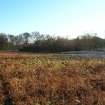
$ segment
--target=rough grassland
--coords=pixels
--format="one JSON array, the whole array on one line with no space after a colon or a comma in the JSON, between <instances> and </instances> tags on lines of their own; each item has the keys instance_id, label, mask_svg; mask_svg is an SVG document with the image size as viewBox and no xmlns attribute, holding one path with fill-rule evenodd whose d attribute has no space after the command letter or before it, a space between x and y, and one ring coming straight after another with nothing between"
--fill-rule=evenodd
<instances>
[{"instance_id":1,"label":"rough grassland","mask_svg":"<svg viewBox=\"0 0 105 105\"><path fill-rule=\"evenodd\" d=\"M0 105L105 105L105 60L103 59L87 59L75 58L57 56L49 55L30 55L24 54L6 53L1 53L0 56Z\"/></svg>"}]
</instances>

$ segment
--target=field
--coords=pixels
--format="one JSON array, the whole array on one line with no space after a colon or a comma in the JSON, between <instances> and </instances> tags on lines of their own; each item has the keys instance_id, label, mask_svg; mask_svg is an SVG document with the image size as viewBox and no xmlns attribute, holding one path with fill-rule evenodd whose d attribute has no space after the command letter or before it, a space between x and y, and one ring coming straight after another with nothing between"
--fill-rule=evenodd
<instances>
[{"instance_id":1,"label":"field","mask_svg":"<svg viewBox=\"0 0 105 105\"><path fill-rule=\"evenodd\" d=\"M0 105L105 105L105 59L91 58L82 58L78 57L73 58L69 56L62 56L50 54L24 54L10 53L6 53L2 52L4 53L0 53Z\"/></svg>"}]
</instances>

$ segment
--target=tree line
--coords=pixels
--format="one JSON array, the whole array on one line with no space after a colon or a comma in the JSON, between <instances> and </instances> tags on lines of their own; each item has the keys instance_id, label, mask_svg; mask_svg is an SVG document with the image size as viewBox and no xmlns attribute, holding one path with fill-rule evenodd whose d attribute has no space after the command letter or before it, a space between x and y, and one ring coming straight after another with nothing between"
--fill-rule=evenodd
<instances>
[{"instance_id":1,"label":"tree line","mask_svg":"<svg viewBox=\"0 0 105 105\"><path fill-rule=\"evenodd\" d=\"M30 33L26 32L18 35L14 35L2 33L0 33L0 50L6 50L15 51L32 52L45 52L43 53L52 52L57 52L74 51L80 51L85 50L85 51L104 49L105 47L105 39L99 37L98 38L96 34L87 34L79 36L78 37L74 39L70 39L57 36L58 37L51 36L47 34L41 34L38 32L34 32Z\"/></svg>"}]
</instances>

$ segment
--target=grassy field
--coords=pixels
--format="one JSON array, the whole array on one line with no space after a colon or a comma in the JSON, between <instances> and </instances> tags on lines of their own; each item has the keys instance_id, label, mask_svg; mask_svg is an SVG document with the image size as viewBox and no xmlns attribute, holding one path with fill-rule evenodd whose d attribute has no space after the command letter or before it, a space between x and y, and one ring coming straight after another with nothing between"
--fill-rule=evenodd
<instances>
[{"instance_id":1,"label":"grassy field","mask_svg":"<svg viewBox=\"0 0 105 105\"><path fill-rule=\"evenodd\" d=\"M0 105L105 105L105 59L95 59L88 58L90 59L68 57L50 54L27 54L7 53L0 53Z\"/></svg>"}]
</instances>

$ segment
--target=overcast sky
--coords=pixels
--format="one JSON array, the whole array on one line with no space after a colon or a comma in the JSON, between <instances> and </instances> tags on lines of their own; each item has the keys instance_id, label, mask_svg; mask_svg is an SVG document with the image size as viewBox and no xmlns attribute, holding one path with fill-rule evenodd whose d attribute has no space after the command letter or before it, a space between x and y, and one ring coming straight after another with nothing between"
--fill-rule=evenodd
<instances>
[{"instance_id":1,"label":"overcast sky","mask_svg":"<svg viewBox=\"0 0 105 105\"><path fill-rule=\"evenodd\" d=\"M73 38L79 35L86 33L98 33L99 36L105 38L105 0L0 0L0 32L3 32L13 34L17 34L25 32L29 32L38 31L41 33L45 33L53 35L59 35Z\"/></svg>"}]
</instances>

